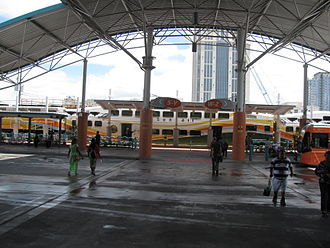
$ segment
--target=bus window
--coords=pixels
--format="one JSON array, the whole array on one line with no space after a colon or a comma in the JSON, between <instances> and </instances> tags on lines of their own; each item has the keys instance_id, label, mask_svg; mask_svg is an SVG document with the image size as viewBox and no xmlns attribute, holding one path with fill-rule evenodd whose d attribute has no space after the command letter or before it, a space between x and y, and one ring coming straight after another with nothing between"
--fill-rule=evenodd
<instances>
[{"instance_id":1,"label":"bus window","mask_svg":"<svg viewBox=\"0 0 330 248\"><path fill-rule=\"evenodd\" d=\"M293 132L294 128L295 127L289 126L286 127L286 132Z\"/></svg>"},{"instance_id":2,"label":"bus window","mask_svg":"<svg viewBox=\"0 0 330 248\"><path fill-rule=\"evenodd\" d=\"M160 134L160 130L158 129L152 129L152 134L155 135L159 135Z\"/></svg>"},{"instance_id":3,"label":"bus window","mask_svg":"<svg viewBox=\"0 0 330 248\"><path fill-rule=\"evenodd\" d=\"M95 121L94 124L96 127L102 127L102 121Z\"/></svg>"},{"instance_id":4,"label":"bus window","mask_svg":"<svg viewBox=\"0 0 330 248\"><path fill-rule=\"evenodd\" d=\"M165 111L163 113L163 117L173 118L174 117L174 113L173 112Z\"/></svg>"},{"instance_id":5,"label":"bus window","mask_svg":"<svg viewBox=\"0 0 330 248\"><path fill-rule=\"evenodd\" d=\"M119 110L111 110L111 115L114 116L119 116Z\"/></svg>"},{"instance_id":6,"label":"bus window","mask_svg":"<svg viewBox=\"0 0 330 248\"><path fill-rule=\"evenodd\" d=\"M190 130L190 135L196 135L200 136L201 135L201 131L197 130Z\"/></svg>"},{"instance_id":7,"label":"bus window","mask_svg":"<svg viewBox=\"0 0 330 248\"><path fill-rule=\"evenodd\" d=\"M218 118L221 119L229 119L229 113L218 113Z\"/></svg>"},{"instance_id":8,"label":"bus window","mask_svg":"<svg viewBox=\"0 0 330 248\"><path fill-rule=\"evenodd\" d=\"M122 116L133 116L133 111L131 110L122 110Z\"/></svg>"},{"instance_id":9,"label":"bus window","mask_svg":"<svg viewBox=\"0 0 330 248\"><path fill-rule=\"evenodd\" d=\"M182 136L180 135L185 136L188 134L187 130L179 130L179 135Z\"/></svg>"},{"instance_id":10,"label":"bus window","mask_svg":"<svg viewBox=\"0 0 330 248\"><path fill-rule=\"evenodd\" d=\"M202 113L200 112L191 112L190 115L191 118L202 118Z\"/></svg>"},{"instance_id":11,"label":"bus window","mask_svg":"<svg viewBox=\"0 0 330 248\"><path fill-rule=\"evenodd\" d=\"M186 112L178 112L178 118L187 118L188 117L188 113Z\"/></svg>"},{"instance_id":12,"label":"bus window","mask_svg":"<svg viewBox=\"0 0 330 248\"><path fill-rule=\"evenodd\" d=\"M310 133L308 132L307 131L304 135L302 142L302 152L307 152L311 151L310 146Z\"/></svg>"},{"instance_id":13,"label":"bus window","mask_svg":"<svg viewBox=\"0 0 330 248\"><path fill-rule=\"evenodd\" d=\"M171 129L163 129L162 132L163 135L173 135L173 130Z\"/></svg>"},{"instance_id":14,"label":"bus window","mask_svg":"<svg viewBox=\"0 0 330 248\"><path fill-rule=\"evenodd\" d=\"M135 117L140 117L140 112L141 111L137 110L135 112Z\"/></svg>"},{"instance_id":15,"label":"bus window","mask_svg":"<svg viewBox=\"0 0 330 248\"><path fill-rule=\"evenodd\" d=\"M312 147L315 148L326 148L327 150L328 146L328 134L326 133L313 133L312 136Z\"/></svg>"},{"instance_id":16,"label":"bus window","mask_svg":"<svg viewBox=\"0 0 330 248\"><path fill-rule=\"evenodd\" d=\"M246 131L257 131L257 127L254 125L246 125Z\"/></svg>"},{"instance_id":17,"label":"bus window","mask_svg":"<svg viewBox=\"0 0 330 248\"><path fill-rule=\"evenodd\" d=\"M271 131L271 127L269 126L265 126L264 129L266 132L270 132Z\"/></svg>"},{"instance_id":18,"label":"bus window","mask_svg":"<svg viewBox=\"0 0 330 248\"><path fill-rule=\"evenodd\" d=\"M91 127L93 123L92 121L88 121L88 126Z\"/></svg>"},{"instance_id":19,"label":"bus window","mask_svg":"<svg viewBox=\"0 0 330 248\"><path fill-rule=\"evenodd\" d=\"M153 117L160 117L160 111L153 111Z\"/></svg>"}]
</instances>

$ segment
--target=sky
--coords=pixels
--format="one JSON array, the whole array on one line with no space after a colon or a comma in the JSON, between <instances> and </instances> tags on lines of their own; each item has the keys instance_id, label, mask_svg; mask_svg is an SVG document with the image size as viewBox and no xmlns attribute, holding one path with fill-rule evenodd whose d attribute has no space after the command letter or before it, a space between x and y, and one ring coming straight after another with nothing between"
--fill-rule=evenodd
<instances>
[{"instance_id":1,"label":"sky","mask_svg":"<svg viewBox=\"0 0 330 248\"><path fill-rule=\"evenodd\" d=\"M111 90L111 99L126 100L142 100L143 90L144 73L132 59L121 51L110 55L102 56L88 60L88 69L86 99L108 99ZM152 72L151 81L151 97L159 96L176 97L184 101L191 101L192 73L192 56L191 47L173 46L155 46L153 50L153 56L156 57L152 64L156 67ZM255 64L255 68L273 102L277 104L278 94L280 98L280 103L291 102L302 102L303 96L303 64L271 55L267 55ZM47 74L24 84L23 98L39 98L62 99L68 96L81 98L82 78L82 70L83 66L82 62ZM35 10L59 3L59 0L32 0L26 1L16 0L0 1L0 23ZM252 76L250 76L250 103L265 104L265 100ZM0 101L15 102L16 94L13 88L0 91ZM134 55L141 60L144 55L144 49L138 49L134 51ZM309 67L308 74L309 79L320 70ZM251 53L251 58L257 54ZM326 65L330 71L330 65Z\"/></svg>"}]
</instances>

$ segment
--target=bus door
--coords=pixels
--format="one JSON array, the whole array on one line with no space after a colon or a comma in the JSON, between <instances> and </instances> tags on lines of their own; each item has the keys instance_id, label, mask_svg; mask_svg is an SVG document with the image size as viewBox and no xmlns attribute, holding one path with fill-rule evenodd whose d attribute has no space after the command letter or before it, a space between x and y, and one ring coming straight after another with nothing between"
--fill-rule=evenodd
<instances>
[{"instance_id":1,"label":"bus door","mask_svg":"<svg viewBox=\"0 0 330 248\"><path fill-rule=\"evenodd\" d=\"M301 152L303 153L311 151L310 133L311 132L305 132L305 133L302 140L301 148Z\"/></svg>"},{"instance_id":2,"label":"bus door","mask_svg":"<svg viewBox=\"0 0 330 248\"><path fill-rule=\"evenodd\" d=\"M121 136L132 137L132 124L126 123L122 123L121 126Z\"/></svg>"}]
</instances>

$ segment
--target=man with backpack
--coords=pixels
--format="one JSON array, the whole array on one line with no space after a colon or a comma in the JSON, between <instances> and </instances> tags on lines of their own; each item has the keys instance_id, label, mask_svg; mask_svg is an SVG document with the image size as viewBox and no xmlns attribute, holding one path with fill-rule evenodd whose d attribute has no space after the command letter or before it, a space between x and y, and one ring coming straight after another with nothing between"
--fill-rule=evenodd
<instances>
[{"instance_id":1,"label":"man with backpack","mask_svg":"<svg viewBox=\"0 0 330 248\"><path fill-rule=\"evenodd\" d=\"M212 166L212 175L219 175L219 162L222 162L223 160L223 143L221 138L219 137L217 138L215 137L211 144L211 148Z\"/></svg>"},{"instance_id":2,"label":"man with backpack","mask_svg":"<svg viewBox=\"0 0 330 248\"><path fill-rule=\"evenodd\" d=\"M88 156L90 160L90 164L91 174L95 176L96 163L98 158L100 157L99 148L99 146L98 146L95 138L92 138L91 142L88 148Z\"/></svg>"}]
</instances>

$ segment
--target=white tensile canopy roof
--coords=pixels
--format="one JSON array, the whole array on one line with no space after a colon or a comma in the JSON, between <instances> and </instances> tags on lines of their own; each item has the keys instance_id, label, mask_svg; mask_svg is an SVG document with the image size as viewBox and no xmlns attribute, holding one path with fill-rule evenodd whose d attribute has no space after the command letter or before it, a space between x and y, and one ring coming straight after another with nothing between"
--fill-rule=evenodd
<instances>
[{"instance_id":1,"label":"white tensile canopy roof","mask_svg":"<svg viewBox=\"0 0 330 248\"><path fill-rule=\"evenodd\" d=\"M0 24L0 79L11 84L21 83L29 80L37 75L27 76L35 68L39 69L38 74L40 75L83 59L119 50L123 50L141 66L142 62L132 54L130 45L134 39L141 39L148 26L153 28L155 37L154 41L155 45L159 45L168 38L184 37L188 44L194 43L206 37L215 36L235 40L237 29L246 29L248 41L260 44L260 58L267 53L277 53L282 49L290 49L298 53L302 63L310 63L318 58L330 62L330 0L186 0L182 1L166 0L81 0L77 1L69 0L62 0L63 3L33 12ZM64 65L63 58L68 55L74 55L72 59ZM97 52L98 47L106 47L108 51ZM19 82L15 81L19 73Z\"/></svg>"}]
</instances>

